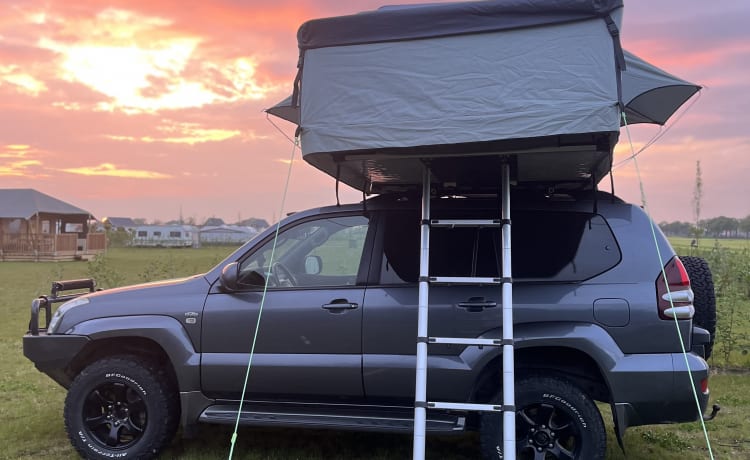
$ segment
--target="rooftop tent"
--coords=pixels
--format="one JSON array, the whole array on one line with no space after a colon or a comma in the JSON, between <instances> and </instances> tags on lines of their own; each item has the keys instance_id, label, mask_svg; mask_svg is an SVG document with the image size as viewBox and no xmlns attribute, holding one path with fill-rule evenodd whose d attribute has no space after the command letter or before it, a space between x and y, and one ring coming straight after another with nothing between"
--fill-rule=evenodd
<instances>
[{"instance_id":1,"label":"rooftop tent","mask_svg":"<svg viewBox=\"0 0 750 460\"><path fill-rule=\"evenodd\" d=\"M375 193L407 187L421 182L421 160L429 157L436 182L463 187L496 187L497 153L513 155L515 182L524 185L568 184L573 187L589 187L610 169L612 149L619 135L618 87L622 56L617 33L622 2L586 0L518 0L510 1L451 3L389 8L348 16L307 21L299 30L300 68L292 98L268 111L299 124L303 157L311 164L355 188ZM664 113L653 119L644 114L649 104L640 86L634 86L633 99L640 102L633 121L662 121ZM625 55L628 59L644 64L644 69L655 69L634 56ZM473 158L470 162L456 160L456 155ZM632 94L625 90L623 77L622 96Z\"/></svg>"}]
</instances>

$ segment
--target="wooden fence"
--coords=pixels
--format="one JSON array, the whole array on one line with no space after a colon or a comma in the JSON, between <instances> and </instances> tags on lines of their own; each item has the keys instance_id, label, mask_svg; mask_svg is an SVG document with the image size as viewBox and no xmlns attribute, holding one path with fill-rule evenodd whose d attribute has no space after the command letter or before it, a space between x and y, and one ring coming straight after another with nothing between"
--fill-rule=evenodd
<instances>
[{"instance_id":1,"label":"wooden fence","mask_svg":"<svg viewBox=\"0 0 750 460\"><path fill-rule=\"evenodd\" d=\"M85 239L79 240L76 233L70 234L42 235L2 235L0 242L0 260L62 260L89 259L106 250L106 235L102 233L89 233Z\"/></svg>"}]
</instances>

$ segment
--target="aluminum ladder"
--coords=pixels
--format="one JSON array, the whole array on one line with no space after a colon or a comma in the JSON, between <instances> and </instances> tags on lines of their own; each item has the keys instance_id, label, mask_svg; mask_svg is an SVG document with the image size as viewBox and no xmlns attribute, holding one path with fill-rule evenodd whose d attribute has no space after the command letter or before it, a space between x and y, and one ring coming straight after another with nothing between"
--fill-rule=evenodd
<instances>
[{"instance_id":1,"label":"aluminum ladder","mask_svg":"<svg viewBox=\"0 0 750 460\"><path fill-rule=\"evenodd\" d=\"M512 460L516 459L515 430L513 321L511 266L510 199L510 165L505 161L502 166L501 181L501 220L430 220L431 178L429 165L425 165L422 188L419 294L416 367L413 460L421 460L425 459L426 423L426 409L433 409L493 412L503 412L503 457ZM427 370L428 344L457 344L471 346L502 346L502 375L503 405L442 402L427 401ZM502 340L488 339L441 337L428 337L429 282L438 283L463 284L502 284ZM481 227L496 226L502 229L502 242L501 257L502 261L501 278L485 278L429 277L429 251L430 227L447 227Z\"/></svg>"}]
</instances>

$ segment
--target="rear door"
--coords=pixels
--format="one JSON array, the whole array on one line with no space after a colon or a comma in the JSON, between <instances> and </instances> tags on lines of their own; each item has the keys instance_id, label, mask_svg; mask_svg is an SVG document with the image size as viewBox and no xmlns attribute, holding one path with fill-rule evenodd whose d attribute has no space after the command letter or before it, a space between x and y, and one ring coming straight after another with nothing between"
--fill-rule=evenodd
<instances>
[{"instance_id":1,"label":"rear door","mask_svg":"<svg viewBox=\"0 0 750 460\"><path fill-rule=\"evenodd\" d=\"M376 400L400 401L404 404L413 404L415 379L419 260L419 217L416 211L394 211L388 213L379 229L374 251L371 272L378 274L366 291L363 327L363 378L367 397ZM463 285L431 285L429 291L429 316L428 335L439 337L476 337L486 331L501 326L501 289L499 285L469 286ZM498 277L499 245L496 229L482 228L439 229L431 229L430 276L463 276ZM462 399L470 391L472 367L461 355L465 347L456 345L429 345L428 395L432 398L447 400Z\"/></svg>"}]
</instances>

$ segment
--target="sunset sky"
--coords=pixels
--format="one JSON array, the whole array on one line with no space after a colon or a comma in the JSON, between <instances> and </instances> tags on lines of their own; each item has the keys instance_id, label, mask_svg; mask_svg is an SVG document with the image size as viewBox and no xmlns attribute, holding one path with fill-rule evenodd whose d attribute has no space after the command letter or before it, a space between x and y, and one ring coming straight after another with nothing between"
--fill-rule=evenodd
<instances>
[{"instance_id":1,"label":"sunset sky","mask_svg":"<svg viewBox=\"0 0 750 460\"><path fill-rule=\"evenodd\" d=\"M121 216L166 220L190 216L200 223L210 216L231 222L250 217L277 219L291 148L290 141L267 120L263 111L290 93L297 62L296 30L303 21L314 18L354 13L388 4L382 0L316 1L288 0L133 0L111 1L59 0L3 0L0 4L0 188L34 188L92 212L96 217ZM696 161L701 162L704 191L702 217L728 216L743 217L750 214L750 4L747 0L712 2L686 0L626 1L622 39L625 48L669 72L705 87L681 116L674 117L660 139L638 156L649 207L655 221L691 220ZM295 162L285 212L335 203L334 180L301 161ZM614 171L616 193L628 201L641 202L633 161L620 164ZM633 129L636 150L660 131L658 126ZM625 157L629 148L623 131L615 162ZM342 201L359 200L360 194L342 186ZM274 122L289 136L294 126L281 120Z\"/></svg>"}]
</instances>

